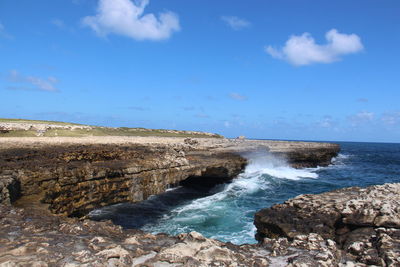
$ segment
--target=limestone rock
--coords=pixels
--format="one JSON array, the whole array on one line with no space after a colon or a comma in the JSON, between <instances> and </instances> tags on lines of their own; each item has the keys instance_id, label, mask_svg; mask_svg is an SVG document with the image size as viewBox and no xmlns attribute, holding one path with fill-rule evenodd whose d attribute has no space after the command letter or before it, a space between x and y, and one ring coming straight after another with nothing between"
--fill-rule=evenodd
<instances>
[{"instance_id":1,"label":"limestone rock","mask_svg":"<svg viewBox=\"0 0 400 267\"><path fill-rule=\"evenodd\" d=\"M285 237L296 241L300 236L311 233L317 233L325 239L334 239L352 260L369 265L384 266L393 266L400 265L400 245L399 241L400 221L400 184L385 184L364 188L352 187L315 195L302 195L295 198L256 213L255 218L255 224L257 228L257 237L261 242L264 237ZM310 239L306 244L311 245Z\"/></svg>"}]
</instances>

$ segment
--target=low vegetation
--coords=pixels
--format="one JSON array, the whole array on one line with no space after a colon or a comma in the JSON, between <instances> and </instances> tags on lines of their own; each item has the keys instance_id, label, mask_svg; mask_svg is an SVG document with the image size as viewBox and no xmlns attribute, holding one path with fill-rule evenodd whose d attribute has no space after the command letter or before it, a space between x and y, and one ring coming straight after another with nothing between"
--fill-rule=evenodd
<instances>
[{"instance_id":1,"label":"low vegetation","mask_svg":"<svg viewBox=\"0 0 400 267\"><path fill-rule=\"evenodd\" d=\"M208 138L222 138L223 136L217 134L213 134L201 132L158 129L135 128L121 127L116 128L110 127L106 127L92 126L80 124L63 122L35 120L15 119L4 119L0 118L0 137L35 137L39 136L48 137L64 136L71 137L100 136L148 136L171 137L185 137Z\"/></svg>"}]
</instances>

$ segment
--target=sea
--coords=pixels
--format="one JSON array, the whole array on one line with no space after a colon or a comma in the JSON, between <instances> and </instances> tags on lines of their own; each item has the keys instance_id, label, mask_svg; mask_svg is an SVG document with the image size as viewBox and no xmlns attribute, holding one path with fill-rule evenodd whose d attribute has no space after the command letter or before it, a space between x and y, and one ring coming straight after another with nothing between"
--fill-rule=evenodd
<instances>
[{"instance_id":1,"label":"sea","mask_svg":"<svg viewBox=\"0 0 400 267\"><path fill-rule=\"evenodd\" d=\"M147 200L137 204L127 203L113 205L92 211L89 215L91 219L98 220L111 219L114 223L127 228L134 228L153 233L167 233L173 235L185 232L196 231L207 237L237 244L252 244L257 242L254 237L256 229L253 223L254 215L257 211L285 201L301 194L319 193L350 186L358 186L362 187L387 183L400 182L400 144L378 143L334 142L341 145L341 151L337 157L332 160L332 164L326 167L299 169L292 168L282 159L277 158L267 153L258 153L248 156L249 163L243 173L229 183L217 185L210 188L197 187L189 188L180 186L169 190L161 195L152 196Z\"/></svg>"}]
</instances>

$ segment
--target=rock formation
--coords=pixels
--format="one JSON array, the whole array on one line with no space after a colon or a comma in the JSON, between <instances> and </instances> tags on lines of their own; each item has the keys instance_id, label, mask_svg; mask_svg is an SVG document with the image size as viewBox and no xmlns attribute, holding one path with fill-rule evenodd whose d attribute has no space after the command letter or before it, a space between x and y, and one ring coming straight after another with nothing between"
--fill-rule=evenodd
<instances>
[{"instance_id":1,"label":"rock formation","mask_svg":"<svg viewBox=\"0 0 400 267\"><path fill-rule=\"evenodd\" d=\"M91 210L104 206L124 202L138 202L146 199L151 195L163 193L168 188L182 182L199 183L210 185L229 181L238 175L246 166L246 159L240 155L246 152L263 149L279 156L288 155L288 160L297 166L309 166L326 165L329 159L337 154L339 147L332 144L310 143L300 142L244 141L239 145L229 140L209 139L157 138L153 144L150 139L118 138L120 139L106 138L89 139L81 138L39 138L8 138L16 141L0 143L0 202L10 203L22 197L18 202L42 202L48 204L51 212L72 216L83 216ZM317 161L317 155L321 156L322 161ZM132 140L141 140L133 143Z\"/></svg>"},{"instance_id":2,"label":"rock formation","mask_svg":"<svg viewBox=\"0 0 400 267\"><path fill-rule=\"evenodd\" d=\"M152 235L138 230L124 230L108 221L101 222L56 216L49 214L41 210L29 209L20 209L10 206L0 205L0 266L58 266L62 267L85 266L138 266L156 267L197 266L201 267L214 266L252 266L256 267L269 266L323 266L327 267L336 266L340 260L339 253L333 241L325 241L319 236L315 234L300 236L292 242L283 239L266 241L260 245L236 245L206 238L195 232L181 234L177 236L169 236L165 234Z\"/></svg>"},{"instance_id":3,"label":"rock formation","mask_svg":"<svg viewBox=\"0 0 400 267\"><path fill-rule=\"evenodd\" d=\"M69 145L38 148L20 149L12 149L0 151L0 180L3 184L0 199L4 202L12 202L20 196L35 196L42 202L49 204L50 210L54 213L79 216L84 215L91 210L107 205L123 202L136 202L144 200L150 196L164 192L169 187L189 178L194 179L203 179L215 184L227 181L240 173L246 164L246 160L238 155L222 152L209 153L204 151L184 151L183 148L163 146L145 146L135 145L125 146L95 145L89 146Z\"/></svg>"},{"instance_id":4,"label":"rock formation","mask_svg":"<svg viewBox=\"0 0 400 267\"><path fill-rule=\"evenodd\" d=\"M152 195L162 193L168 188L180 183L210 185L229 181L238 175L244 168L247 162L243 155L253 151L261 151L285 158L295 167L327 165L339 150L339 146L332 144L297 142L244 140L212 139L106 137L98 138L52 138L36 137L32 138L0 138L0 266L191 266L337 266L343 259L335 243L316 234L305 233L290 240L282 238L276 240L264 238L260 244L239 246L206 238L195 232L183 234L173 237L165 234L153 235L136 230L124 230L110 222L96 222L84 219L84 215L96 208L117 203L142 201ZM72 217L54 215L55 213Z\"/></svg>"},{"instance_id":5,"label":"rock formation","mask_svg":"<svg viewBox=\"0 0 400 267\"><path fill-rule=\"evenodd\" d=\"M315 195L302 195L295 198L256 213L255 218L255 224L257 228L257 239L262 243L265 237L270 238L284 237L290 240L296 239L297 236L311 233L315 233L326 239L330 239L336 241L340 249L347 253L348 259L370 265L385 266L400 266L400 184L386 184L366 188L352 187Z\"/></svg>"}]
</instances>

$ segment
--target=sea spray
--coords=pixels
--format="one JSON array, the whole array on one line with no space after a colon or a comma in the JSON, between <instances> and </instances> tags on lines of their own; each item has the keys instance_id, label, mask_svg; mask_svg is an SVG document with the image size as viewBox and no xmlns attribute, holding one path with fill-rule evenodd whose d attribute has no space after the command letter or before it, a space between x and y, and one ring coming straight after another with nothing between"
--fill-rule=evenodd
<instances>
[{"instance_id":1,"label":"sea spray","mask_svg":"<svg viewBox=\"0 0 400 267\"><path fill-rule=\"evenodd\" d=\"M122 204L104 208L91 213L92 218L111 218L115 222L133 228L137 228L154 233L165 232L171 234L177 234L182 232L197 231L208 237L239 244L244 243L255 243L254 235L255 229L253 222L254 212L271 204L267 196L273 196L276 189L280 187L284 180L293 181L310 178L315 178L319 176L311 170L302 170L291 168L285 160L264 151L244 154L249 163L243 173L229 183L218 185L210 189L180 187L169 189L166 193L152 197L147 200L137 204Z\"/></svg>"},{"instance_id":2,"label":"sea spray","mask_svg":"<svg viewBox=\"0 0 400 267\"><path fill-rule=\"evenodd\" d=\"M260 151L252 153L245 154L245 155L249 162L249 164L246 168L244 174L247 176L251 176L259 174L266 174L278 178L282 178L286 179L297 180L303 178L318 178L318 174L314 173L315 168L297 169L290 167L285 158L277 156L267 152Z\"/></svg>"},{"instance_id":3,"label":"sea spray","mask_svg":"<svg viewBox=\"0 0 400 267\"><path fill-rule=\"evenodd\" d=\"M137 204L127 203L107 207L93 212L92 219L111 219L115 223L127 228L138 228L155 233L164 232L171 234L177 234L182 232L195 231L199 232L206 236L239 244L256 242L254 238L255 229L253 223L253 217L256 211L285 201L301 194L318 193L349 186L363 186L388 182L400 182L400 144L341 143L342 150L330 166L311 169L296 169L289 167L285 160L266 153L254 153L246 155L249 163L245 171L230 183L216 186L210 189L179 187L169 190L164 193Z\"/></svg>"}]
</instances>

